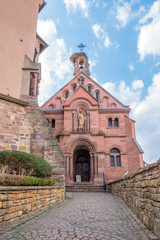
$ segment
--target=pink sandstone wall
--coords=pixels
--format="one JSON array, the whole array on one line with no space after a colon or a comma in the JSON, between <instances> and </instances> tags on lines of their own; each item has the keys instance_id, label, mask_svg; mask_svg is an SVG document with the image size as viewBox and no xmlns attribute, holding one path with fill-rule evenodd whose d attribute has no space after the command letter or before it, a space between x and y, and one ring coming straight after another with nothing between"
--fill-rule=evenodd
<instances>
[{"instance_id":1,"label":"pink sandstone wall","mask_svg":"<svg viewBox=\"0 0 160 240\"><path fill-rule=\"evenodd\" d=\"M135 140L135 132L134 121L129 118L130 108L121 103L93 80L89 77L88 58L83 52L72 54L70 59L74 65L74 75L75 77L62 88L41 107L46 117L51 123L53 118L55 121L55 128L53 129L54 133L57 138L66 157L66 170L68 175L66 175L66 183L74 184L76 171L83 174L83 166L80 166L82 163L76 163L78 156L82 155L84 149L87 149L89 155L88 159L89 163L86 163L90 172L87 176L90 178L87 181L94 185L103 185L103 173L107 181L112 180L128 172L133 172L143 165L143 159L142 155L143 151ZM110 153L111 149L118 152L117 148L120 152L119 156L114 153L114 160L116 161L117 156L121 158L121 166L118 162L118 157L116 166L110 166L110 158L113 154ZM82 129L79 126L79 112L82 108L84 112L84 123ZM78 148L83 150L76 156L75 153ZM112 118L112 126L109 126L109 118ZM118 119L119 125L117 127L115 119ZM83 69L80 64L83 59ZM56 107L60 107L59 111ZM62 102L57 102L57 99ZM89 85L91 88L87 89Z\"/></svg>"},{"instance_id":2,"label":"pink sandstone wall","mask_svg":"<svg viewBox=\"0 0 160 240\"><path fill-rule=\"evenodd\" d=\"M107 104L108 107L114 107L119 108L124 107L122 104L108 93L108 95L106 95L106 91L95 82L93 85L93 80L85 76L84 87L87 91L87 88L88 84L92 84L92 93L94 97L96 96L95 94L96 90L99 90L100 92L100 99L102 99L101 103L100 101L100 106L101 108L105 108ZM52 104L56 106L56 99L59 98L63 100L66 91L69 91L69 95L70 97L73 93L73 85L75 84L77 88L79 86L77 85L78 79L81 74L81 72L79 75L74 78L61 89L59 90L58 94L55 95L46 102L42 107L42 109L48 109L49 105ZM111 105L114 103L116 105ZM81 97L82 97L81 93L80 96ZM126 105L125 107L127 107ZM87 97L88 99L88 96Z\"/></svg>"}]
</instances>

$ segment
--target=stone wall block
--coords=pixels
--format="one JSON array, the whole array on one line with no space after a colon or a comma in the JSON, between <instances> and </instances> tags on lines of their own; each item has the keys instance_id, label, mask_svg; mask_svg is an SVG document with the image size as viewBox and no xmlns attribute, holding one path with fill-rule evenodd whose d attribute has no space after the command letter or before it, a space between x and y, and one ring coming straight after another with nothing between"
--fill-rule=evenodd
<instances>
[{"instance_id":1,"label":"stone wall block","mask_svg":"<svg viewBox=\"0 0 160 240\"><path fill-rule=\"evenodd\" d=\"M18 217L18 210L17 212L9 213L7 213L4 217L4 221L7 221L15 218Z\"/></svg>"},{"instance_id":2,"label":"stone wall block","mask_svg":"<svg viewBox=\"0 0 160 240\"><path fill-rule=\"evenodd\" d=\"M154 224L154 232L156 236L160 236L160 219L156 218L155 217Z\"/></svg>"},{"instance_id":3,"label":"stone wall block","mask_svg":"<svg viewBox=\"0 0 160 240\"><path fill-rule=\"evenodd\" d=\"M51 206L56 203L62 202L64 199L64 185L63 187L59 187L53 186L55 187L20 187L22 188L16 187L9 187L9 191L7 192L5 191L3 187L2 186L2 190L0 190L1 196L0 202L4 208L0 210L0 223L1 223L5 221L12 221L21 217L27 216L30 213L35 211L39 211L46 208L46 207ZM16 200L15 196L17 196ZM13 189L12 191L10 190Z\"/></svg>"},{"instance_id":4,"label":"stone wall block","mask_svg":"<svg viewBox=\"0 0 160 240\"><path fill-rule=\"evenodd\" d=\"M127 176L123 179L119 179L112 182L108 184L108 188L110 192L121 197L133 211L141 220L146 226L154 232L156 236L160 239L160 183L160 159L158 162L150 165L134 173ZM121 187L125 184L125 188Z\"/></svg>"}]
</instances>

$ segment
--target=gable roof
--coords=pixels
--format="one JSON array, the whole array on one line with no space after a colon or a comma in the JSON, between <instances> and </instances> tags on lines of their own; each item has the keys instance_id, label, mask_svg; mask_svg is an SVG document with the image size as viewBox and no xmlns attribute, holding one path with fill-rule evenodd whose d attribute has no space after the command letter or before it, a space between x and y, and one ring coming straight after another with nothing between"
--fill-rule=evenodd
<instances>
[{"instance_id":1,"label":"gable roof","mask_svg":"<svg viewBox=\"0 0 160 240\"><path fill-rule=\"evenodd\" d=\"M83 74L95 84L98 85L99 88L106 92L106 94L110 95L111 97L125 108L127 108L130 106L126 105L125 105L122 103L111 94L100 85L89 76L82 70L84 69L82 69L73 77L75 78L73 78L66 84L60 89L52 96L43 104L42 104L41 108L42 107L48 102L60 91L67 87L67 85L68 85L73 81L80 75Z\"/></svg>"},{"instance_id":2,"label":"gable roof","mask_svg":"<svg viewBox=\"0 0 160 240\"><path fill-rule=\"evenodd\" d=\"M137 147L141 153L145 153L144 152L137 140L134 138L132 138Z\"/></svg>"}]
</instances>

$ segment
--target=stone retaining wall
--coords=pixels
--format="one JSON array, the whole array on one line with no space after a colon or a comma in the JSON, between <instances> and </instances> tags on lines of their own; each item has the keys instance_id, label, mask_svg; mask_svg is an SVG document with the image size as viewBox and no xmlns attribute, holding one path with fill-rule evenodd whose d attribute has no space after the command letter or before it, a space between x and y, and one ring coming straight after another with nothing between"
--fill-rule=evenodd
<instances>
[{"instance_id":1,"label":"stone retaining wall","mask_svg":"<svg viewBox=\"0 0 160 240\"><path fill-rule=\"evenodd\" d=\"M34 154L41 155L41 153L45 160L49 162L53 167L53 177L57 186L64 186L65 182L64 155L59 144L55 138L53 132L48 123L48 122L40 108L38 107L37 100L33 98L33 99L28 100L28 102L17 99L0 93L0 151L5 150L15 150L24 151L30 153L31 151L31 137L34 133L34 135L38 135L42 134L44 138L44 142L43 151L41 151L41 146L33 146L36 147Z\"/></svg>"},{"instance_id":2,"label":"stone retaining wall","mask_svg":"<svg viewBox=\"0 0 160 240\"><path fill-rule=\"evenodd\" d=\"M153 231L156 236L160 238L160 159L158 162L149 165L140 170L121 179L116 180L112 182L108 183L108 191L122 198L126 203L141 220L146 226L148 228Z\"/></svg>"},{"instance_id":3,"label":"stone retaining wall","mask_svg":"<svg viewBox=\"0 0 160 240\"><path fill-rule=\"evenodd\" d=\"M42 210L55 204L55 203L59 203L63 201L64 199L64 188L52 186L53 187L38 187L32 186L34 187L0 187L0 224L10 222L17 219L27 216L32 213Z\"/></svg>"}]
</instances>

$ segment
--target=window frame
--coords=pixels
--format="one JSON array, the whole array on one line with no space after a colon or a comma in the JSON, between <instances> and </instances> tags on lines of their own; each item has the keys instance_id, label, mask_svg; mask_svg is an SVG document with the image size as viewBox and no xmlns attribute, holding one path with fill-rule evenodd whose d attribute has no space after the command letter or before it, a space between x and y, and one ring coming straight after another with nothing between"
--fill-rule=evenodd
<instances>
[{"instance_id":1,"label":"window frame","mask_svg":"<svg viewBox=\"0 0 160 240\"><path fill-rule=\"evenodd\" d=\"M110 167L118 167L122 167L121 156L120 150L117 148L112 148L110 151ZM114 166L113 165L112 163L114 163Z\"/></svg>"},{"instance_id":2,"label":"window frame","mask_svg":"<svg viewBox=\"0 0 160 240\"><path fill-rule=\"evenodd\" d=\"M116 117L114 120L114 128L118 128L119 126L119 119Z\"/></svg>"},{"instance_id":3,"label":"window frame","mask_svg":"<svg viewBox=\"0 0 160 240\"><path fill-rule=\"evenodd\" d=\"M54 129L55 129L56 122L55 119L52 119L51 124L51 128ZM54 124L53 125L53 123L54 123Z\"/></svg>"},{"instance_id":4,"label":"window frame","mask_svg":"<svg viewBox=\"0 0 160 240\"><path fill-rule=\"evenodd\" d=\"M65 99L68 99L69 95L69 91L67 91L69 90L65 91Z\"/></svg>"},{"instance_id":5,"label":"window frame","mask_svg":"<svg viewBox=\"0 0 160 240\"><path fill-rule=\"evenodd\" d=\"M112 118L110 118L112 117L108 118L108 128L112 128L113 126L112 122Z\"/></svg>"}]
</instances>

